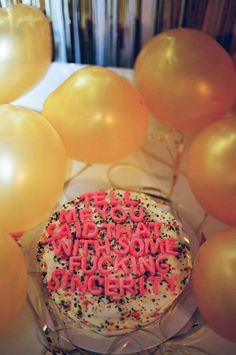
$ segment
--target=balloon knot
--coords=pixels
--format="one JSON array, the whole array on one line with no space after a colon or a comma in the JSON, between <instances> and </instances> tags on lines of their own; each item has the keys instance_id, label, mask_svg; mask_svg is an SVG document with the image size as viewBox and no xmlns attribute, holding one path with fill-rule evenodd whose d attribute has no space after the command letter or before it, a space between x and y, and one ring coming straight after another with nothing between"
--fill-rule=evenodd
<instances>
[{"instance_id":1,"label":"balloon knot","mask_svg":"<svg viewBox=\"0 0 236 355\"><path fill-rule=\"evenodd\" d=\"M206 241L207 240L204 233L202 231L200 234L199 242L199 246L203 246L201 245L204 244Z\"/></svg>"},{"instance_id":2,"label":"balloon knot","mask_svg":"<svg viewBox=\"0 0 236 355\"><path fill-rule=\"evenodd\" d=\"M12 237L17 241L21 238L24 233L24 231L18 231L10 233L11 237Z\"/></svg>"}]
</instances>

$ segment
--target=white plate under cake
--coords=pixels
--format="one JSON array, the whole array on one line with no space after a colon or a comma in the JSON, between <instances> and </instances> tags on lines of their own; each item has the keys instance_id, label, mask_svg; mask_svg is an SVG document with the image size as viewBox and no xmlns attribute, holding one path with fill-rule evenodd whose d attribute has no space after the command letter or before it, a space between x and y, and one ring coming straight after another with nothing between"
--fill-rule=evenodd
<instances>
[{"instance_id":1,"label":"white plate under cake","mask_svg":"<svg viewBox=\"0 0 236 355\"><path fill-rule=\"evenodd\" d=\"M145 195L132 192L111 189L106 191L102 190L84 194L66 204L52 215L47 224L38 245L37 256L42 277L42 281L48 295L57 308L60 315L67 323L71 322L80 329L92 331L105 335L115 335L127 333L158 321L185 288L191 272L191 256L185 234L180 223L171 213L168 207L158 204Z\"/></svg>"}]
</instances>

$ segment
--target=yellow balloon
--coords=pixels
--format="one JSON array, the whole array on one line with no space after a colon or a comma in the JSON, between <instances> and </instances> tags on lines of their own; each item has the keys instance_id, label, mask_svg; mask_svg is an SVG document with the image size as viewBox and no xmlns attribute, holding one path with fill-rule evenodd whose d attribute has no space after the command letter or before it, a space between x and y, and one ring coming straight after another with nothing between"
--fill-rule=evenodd
<instances>
[{"instance_id":1,"label":"yellow balloon","mask_svg":"<svg viewBox=\"0 0 236 355\"><path fill-rule=\"evenodd\" d=\"M214 123L205 128L195 139L190 149L188 158L187 171L188 180L191 188L195 196L204 209L210 214L224 223L231 225L236 225L236 116L229 117Z\"/></svg>"},{"instance_id":2,"label":"yellow balloon","mask_svg":"<svg viewBox=\"0 0 236 355\"><path fill-rule=\"evenodd\" d=\"M0 103L7 103L19 97L33 86L44 74L51 60L52 53L50 23L42 12L30 6L20 5L16 5L6 9L0 9Z\"/></svg>"},{"instance_id":3,"label":"yellow balloon","mask_svg":"<svg viewBox=\"0 0 236 355\"><path fill-rule=\"evenodd\" d=\"M66 169L65 182L69 180L71 178L72 174L73 167L73 163L71 159L67 159L66 164Z\"/></svg>"},{"instance_id":4,"label":"yellow balloon","mask_svg":"<svg viewBox=\"0 0 236 355\"><path fill-rule=\"evenodd\" d=\"M229 229L216 234L210 238L201 246L194 265L192 277L193 290L195 295L198 306L203 317L206 321L216 332L234 342L236 342L236 283L235 279L236 261L236 229Z\"/></svg>"},{"instance_id":5,"label":"yellow balloon","mask_svg":"<svg viewBox=\"0 0 236 355\"><path fill-rule=\"evenodd\" d=\"M113 72L107 69L98 67L88 67L79 70L71 76L48 97L43 108L43 115L48 119L58 132L62 138L66 148L68 156L72 159L84 161L90 163L109 163L120 159L132 153L143 143L146 134L148 114L145 106L140 96L131 84L125 79Z\"/></svg>"},{"instance_id":6,"label":"yellow balloon","mask_svg":"<svg viewBox=\"0 0 236 355\"><path fill-rule=\"evenodd\" d=\"M31 110L9 105L0 105L0 212L0 230L6 232L13 232L26 231L36 226L46 218L53 208L62 190L65 177L66 167L66 156L64 147L56 131L43 116Z\"/></svg>"},{"instance_id":7,"label":"yellow balloon","mask_svg":"<svg viewBox=\"0 0 236 355\"><path fill-rule=\"evenodd\" d=\"M156 118L184 132L189 132L198 131L210 123L222 117L229 109L233 105L236 95L236 75L232 60L225 50L214 40L200 31L189 29L174 29L160 34L155 37L144 46L139 55L135 64L135 80L138 88L150 110Z\"/></svg>"},{"instance_id":8,"label":"yellow balloon","mask_svg":"<svg viewBox=\"0 0 236 355\"><path fill-rule=\"evenodd\" d=\"M235 70L236 70L236 52L234 52L232 56L232 58Z\"/></svg>"},{"instance_id":9,"label":"yellow balloon","mask_svg":"<svg viewBox=\"0 0 236 355\"><path fill-rule=\"evenodd\" d=\"M12 323L17 317L23 306L26 299L27 289L27 272L25 263L23 255L20 249L14 240L10 236L6 234L0 233L0 304L0 335L6 331Z\"/></svg>"}]
</instances>

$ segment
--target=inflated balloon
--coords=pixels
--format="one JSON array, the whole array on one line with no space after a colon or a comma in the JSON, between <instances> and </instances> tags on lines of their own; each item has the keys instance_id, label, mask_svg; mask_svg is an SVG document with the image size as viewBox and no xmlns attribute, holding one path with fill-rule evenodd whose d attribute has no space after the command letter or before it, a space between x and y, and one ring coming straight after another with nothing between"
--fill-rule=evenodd
<instances>
[{"instance_id":1,"label":"inflated balloon","mask_svg":"<svg viewBox=\"0 0 236 355\"><path fill-rule=\"evenodd\" d=\"M14 240L10 236L6 234L0 233L0 304L0 335L6 331L12 323L17 317L23 306L26 298L27 290L27 273L23 255L20 249Z\"/></svg>"},{"instance_id":2,"label":"inflated balloon","mask_svg":"<svg viewBox=\"0 0 236 355\"><path fill-rule=\"evenodd\" d=\"M52 52L50 25L45 15L40 11L30 6L20 5L16 5L6 9L0 9L0 103L7 103L19 97L33 86L42 76L45 72L51 60Z\"/></svg>"},{"instance_id":3,"label":"inflated balloon","mask_svg":"<svg viewBox=\"0 0 236 355\"><path fill-rule=\"evenodd\" d=\"M68 156L72 159L84 161L90 163L109 163L120 159L134 152L143 142L146 134L148 113L141 97L129 82L115 73L107 69L98 67L87 67L76 72L71 76L48 97L43 108L43 114L50 121L62 138L66 148Z\"/></svg>"},{"instance_id":4,"label":"inflated balloon","mask_svg":"<svg viewBox=\"0 0 236 355\"><path fill-rule=\"evenodd\" d=\"M196 131L204 127L215 120L223 117L224 113L233 105L236 94L236 73L231 58L223 48L214 40L200 31L189 29L175 29L160 34L152 39L142 50L139 55L135 64L135 80L138 88L152 114L158 119L184 132Z\"/></svg>"},{"instance_id":5,"label":"inflated balloon","mask_svg":"<svg viewBox=\"0 0 236 355\"><path fill-rule=\"evenodd\" d=\"M65 177L66 167L66 157L65 150L60 138L55 130L43 116L31 110L17 107L10 105L1 105L0 108L0 209L0 230L6 232L15 232L26 231L36 226L46 218L56 203L62 189Z\"/></svg>"},{"instance_id":6,"label":"inflated balloon","mask_svg":"<svg viewBox=\"0 0 236 355\"><path fill-rule=\"evenodd\" d=\"M232 225L236 225L236 116L231 116L214 123L205 128L195 139L190 149L188 158L187 173L189 183L195 197L206 211L220 221Z\"/></svg>"},{"instance_id":7,"label":"inflated balloon","mask_svg":"<svg viewBox=\"0 0 236 355\"><path fill-rule=\"evenodd\" d=\"M197 304L203 317L210 326L218 333L222 336L232 341L236 342L236 284L235 280L236 260L236 229L229 229L216 234L210 238L200 247L193 270L192 279L193 288Z\"/></svg>"},{"instance_id":8,"label":"inflated balloon","mask_svg":"<svg viewBox=\"0 0 236 355\"><path fill-rule=\"evenodd\" d=\"M235 69L236 71L236 52L234 52L232 56L232 58Z\"/></svg>"},{"instance_id":9,"label":"inflated balloon","mask_svg":"<svg viewBox=\"0 0 236 355\"><path fill-rule=\"evenodd\" d=\"M66 164L66 171L65 178L65 182L69 180L71 177L72 176L73 164L71 159L67 159Z\"/></svg>"}]
</instances>

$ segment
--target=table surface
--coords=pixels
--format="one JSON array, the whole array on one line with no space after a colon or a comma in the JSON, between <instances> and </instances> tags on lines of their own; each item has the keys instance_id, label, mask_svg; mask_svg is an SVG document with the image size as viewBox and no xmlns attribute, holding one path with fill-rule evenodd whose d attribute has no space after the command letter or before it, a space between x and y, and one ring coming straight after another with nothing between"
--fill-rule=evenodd
<instances>
[{"instance_id":1,"label":"table surface","mask_svg":"<svg viewBox=\"0 0 236 355\"><path fill-rule=\"evenodd\" d=\"M94 165L72 181L62 200L64 202L74 197L75 190L77 194L102 188L109 188L112 184L120 187L145 186L152 186L167 192L171 187L171 166L173 162L171 156L166 148L166 144L170 148L171 144L167 141L176 133L164 127L151 118L148 135L144 147L131 156L114 165ZM21 313L8 332L0 337L0 355L34 355L45 354L40 338L40 332L36 321L36 317L28 299ZM40 111L46 97L72 73L80 68L81 65L53 63L40 83L28 93L13 103L30 108ZM220 337L212 330L204 325L199 331L185 338L182 342L186 349L193 348L187 354L201 354L206 353L214 355L230 355L236 354L236 345ZM185 162L185 155L183 155L181 166L183 173L179 176L172 198L174 204L193 229L197 229L205 214L194 198L189 188L184 174ZM212 233L225 227L209 216L201 226L202 230L207 237ZM132 81L132 70L120 69L115 68L115 71ZM83 167L84 163L73 162L70 174L73 175ZM23 243L27 244L32 236L32 231L23 238ZM193 137L187 136L185 140L186 151ZM163 136L168 137L163 145Z\"/></svg>"}]
</instances>

